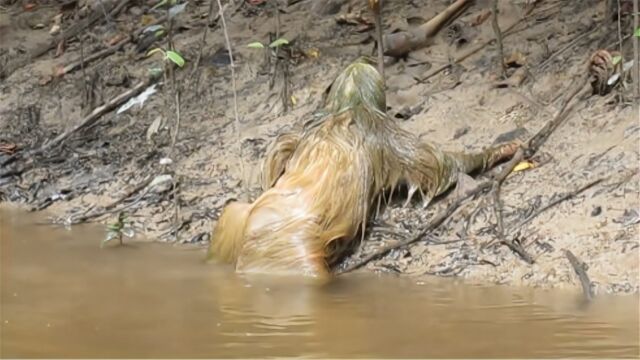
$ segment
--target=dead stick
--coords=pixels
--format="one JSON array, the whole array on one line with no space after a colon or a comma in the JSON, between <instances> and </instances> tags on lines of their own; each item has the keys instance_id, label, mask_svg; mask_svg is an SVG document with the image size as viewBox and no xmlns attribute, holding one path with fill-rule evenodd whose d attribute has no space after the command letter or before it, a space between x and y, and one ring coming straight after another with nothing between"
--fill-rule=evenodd
<instances>
[{"instance_id":1,"label":"dead stick","mask_svg":"<svg viewBox=\"0 0 640 360\"><path fill-rule=\"evenodd\" d=\"M385 54L396 57L400 57L404 56L410 52L425 46L430 38L436 35L442 26L448 21L461 13L463 9L472 2L468 0L457 0L444 10L428 21L416 28L409 31L403 31L384 35L384 43L386 47ZM370 2L377 0L370 0Z\"/></svg>"},{"instance_id":2,"label":"dead stick","mask_svg":"<svg viewBox=\"0 0 640 360\"><path fill-rule=\"evenodd\" d=\"M498 22L498 0L492 0L492 27L494 32L498 47L498 60L500 68L502 79L506 78L506 68L504 59L503 40L502 34Z\"/></svg>"},{"instance_id":3,"label":"dead stick","mask_svg":"<svg viewBox=\"0 0 640 360\"><path fill-rule=\"evenodd\" d=\"M155 79L149 79L139 83L134 87L123 93L115 97L105 104L94 109L90 114L85 117L77 124L52 140L46 143L39 148L23 153L16 153L4 161L0 166L4 166L14 161L20 157L25 158L40 154L60 144L70 136L80 130L95 123L101 116L109 112L122 103L135 96L148 86L155 82Z\"/></svg>"},{"instance_id":4,"label":"dead stick","mask_svg":"<svg viewBox=\"0 0 640 360\"><path fill-rule=\"evenodd\" d=\"M452 66L452 64L456 64L461 62L473 55L495 41L495 38L493 38L471 49L459 57L454 59L453 61L443 65L431 71L424 77L416 80L421 83L436 75ZM527 18L523 18L516 21L512 24L506 28L503 34L503 39L515 32L511 32L517 25L523 22Z\"/></svg>"},{"instance_id":5,"label":"dead stick","mask_svg":"<svg viewBox=\"0 0 640 360\"><path fill-rule=\"evenodd\" d=\"M82 57L78 60L74 62L63 67L60 71L55 74L57 76L62 76L78 69L84 67L89 63L102 58L110 55L121 49L123 46L131 41L129 37L107 48L96 52L88 56L83 59Z\"/></svg>"},{"instance_id":6,"label":"dead stick","mask_svg":"<svg viewBox=\"0 0 640 360\"><path fill-rule=\"evenodd\" d=\"M70 221L70 225L83 223L87 221L110 213L117 212L113 210L116 206L123 202L135 194L139 192L148 186L154 178L154 176L151 176L146 179L137 185L130 191L123 196L111 203L102 208L102 210L93 212L93 213L83 215Z\"/></svg>"},{"instance_id":7,"label":"dead stick","mask_svg":"<svg viewBox=\"0 0 640 360\"><path fill-rule=\"evenodd\" d=\"M554 130L565 120L568 114L567 109L572 100L584 89L588 81L588 74L582 76L574 87L570 91L569 96L564 101L559 111L554 119L550 121L533 136L528 142L527 153L527 157L531 157L549 137Z\"/></svg>"},{"instance_id":8,"label":"dead stick","mask_svg":"<svg viewBox=\"0 0 640 360\"><path fill-rule=\"evenodd\" d=\"M62 41L65 41L79 34L98 20L105 15L102 11L95 11L83 20L76 23L66 30L62 32L62 34L51 41L47 44L33 51L30 57L33 59L42 55L54 47ZM122 0L110 10L109 16L113 17L119 13L129 2L131 0Z\"/></svg>"},{"instance_id":9,"label":"dead stick","mask_svg":"<svg viewBox=\"0 0 640 360\"><path fill-rule=\"evenodd\" d=\"M640 116L640 38L635 36L634 35L632 39L633 43L633 55L634 59L633 72L633 81L635 102L635 109L636 113ZM634 31L639 31L636 29L640 29L640 9L638 0L633 0L633 10L634 18L633 16L634 25L633 27Z\"/></svg>"},{"instance_id":10,"label":"dead stick","mask_svg":"<svg viewBox=\"0 0 640 360\"><path fill-rule=\"evenodd\" d=\"M588 301L592 300L593 296L593 291L591 287L591 282L587 274L586 269L587 267L585 263L581 261L569 250L565 250L565 255L571 264L581 283L583 291L585 297Z\"/></svg>"},{"instance_id":11,"label":"dead stick","mask_svg":"<svg viewBox=\"0 0 640 360\"><path fill-rule=\"evenodd\" d=\"M136 30L133 35L128 37L113 45L105 49L96 52L88 56L83 60L79 59L74 62L63 67L55 76L62 76L66 74L70 73L87 64L94 61L111 55L121 49L125 45L129 43L135 38L139 36L147 27L158 24L163 22L168 18L165 14L154 21L143 27Z\"/></svg>"},{"instance_id":12,"label":"dead stick","mask_svg":"<svg viewBox=\"0 0 640 360\"><path fill-rule=\"evenodd\" d=\"M545 211L561 203L571 199L605 180L605 178L601 178L590 182L574 190L563 195L543 206L531 214L526 218L517 224L509 227L509 231L519 229L526 224L538 216Z\"/></svg>"},{"instance_id":13,"label":"dead stick","mask_svg":"<svg viewBox=\"0 0 640 360\"><path fill-rule=\"evenodd\" d=\"M533 264L534 262L533 258L522 246L519 241L509 240L505 237L505 233L504 224L502 213L502 207L499 194L500 190L500 182L496 181L495 180L493 190L493 201L494 199L493 207L498 229L498 238L501 244L507 246L510 250L516 254L523 260L529 264Z\"/></svg>"},{"instance_id":14,"label":"dead stick","mask_svg":"<svg viewBox=\"0 0 640 360\"><path fill-rule=\"evenodd\" d=\"M374 15L374 19L376 31L377 48L378 58L378 70L383 80L383 84L385 83L384 60L384 46L382 28L382 21L381 10L382 6L381 1L383 0L369 0L369 5Z\"/></svg>"}]
</instances>

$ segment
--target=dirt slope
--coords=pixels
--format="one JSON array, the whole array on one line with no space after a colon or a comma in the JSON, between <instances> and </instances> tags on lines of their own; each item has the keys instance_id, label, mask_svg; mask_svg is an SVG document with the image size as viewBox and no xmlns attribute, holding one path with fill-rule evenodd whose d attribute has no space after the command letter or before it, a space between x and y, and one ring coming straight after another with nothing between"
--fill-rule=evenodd
<instances>
[{"instance_id":1,"label":"dirt slope","mask_svg":"<svg viewBox=\"0 0 640 360\"><path fill-rule=\"evenodd\" d=\"M247 197L242 178L249 178L252 199L259 193L257 165L270 141L283 129L304 124L318 107L324 91L340 69L359 55L372 54L374 29L361 21L358 25L340 24L336 17L372 19L363 1L300 2L282 7L278 18L270 5L235 2L224 9L234 53L241 143L235 128L231 74L220 19L214 16L200 65L194 73L209 3L194 0L176 17L171 41L187 61L183 69L175 68L176 82L162 87L143 104L120 114L108 112L92 126L72 135L63 145L31 159L34 167L23 169L24 159L0 168L0 173L22 168L22 176L0 177L0 201L28 204L55 213L60 221L97 210L125 195L148 177L174 172L180 188L137 193L145 195L127 208L139 234L154 240L189 242L206 245L209 232L226 200ZM501 191L505 225L536 261L530 266L505 246L481 247L495 239L495 220L490 195L468 202L430 237L447 244L420 243L370 263L367 267L419 276L426 274L457 275L475 282L557 287L581 286L563 250L570 250L586 264L597 292L640 292L639 254L640 190L638 173L640 125L638 112L617 91L605 96L582 96L572 108L568 118L536 155L539 167L510 175ZM493 37L490 19L481 21L491 2L478 0L426 47L386 67L389 113L405 126L449 150L481 149L507 133L526 140L557 113L574 80L584 74L589 56L600 47L616 48L617 34L604 28L606 8L603 1L539 1L523 21L527 1L500 1L500 27L522 21L504 41L505 56L516 53L530 74L519 88L495 88L497 48L490 44L451 69L420 83L417 79ZM106 42L142 28L165 13L151 13L149 3L131 1L122 11L106 20L102 19L66 43L64 53L55 58L56 48L30 61L27 54L50 41L52 20L61 7L55 2L43 2L26 12L26 1L8 5L0 11L0 73L7 77L0 81L0 145L8 149L0 153L0 164L8 158L14 144L19 152L35 148L79 122L90 110L126 91L146 76L150 68L161 66L159 55L146 58L129 42L119 51L59 78L51 78L54 67L67 64L107 47ZM422 209L418 203L403 209L400 201L394 202L377 222L389 225L392 233L372 229L355 258L397 238L400 232L415 232L450 201L451 194ZM384 16L385 31L405 29L429 19L447 6L447 1L385 1ZM254 41L268 43L270 31L293 42L284 52L288 57L287 96L283 96L283 69L273 76L266 52L245 46ZM604 182L544 212L520 228L510 229L534 211L562 194L605 176ZM174 84L180 92L180 129L174 149L169 129L175 129ZM148 129L158 117L163 124L150 141ZM74 22L74 9L62 16L62 29ZM92 220L113 222L117 211ZM624 42L624 58L630 58L630 41ZM163 157L174 161L167 169L159 163ZM241 147L245 171L242 175L238 152ZM150 47L166 46L166 38ZM113 207L118 211L127 201Z\"/></svg>"}]
</instances>

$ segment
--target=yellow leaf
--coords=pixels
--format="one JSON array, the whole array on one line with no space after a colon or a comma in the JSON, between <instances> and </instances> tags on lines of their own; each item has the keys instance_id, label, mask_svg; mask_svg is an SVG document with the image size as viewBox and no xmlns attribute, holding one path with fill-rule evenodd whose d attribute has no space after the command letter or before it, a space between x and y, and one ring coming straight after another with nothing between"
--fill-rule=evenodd
<instances>
[{"instance_id":1,"label":"yellow leaf","mask_svg":"<svg viewBox=\"0 0 640 360\"><path fill-rule=\"evenodd\" d=\"M523 161L521 162L515 166L512 172L516 172L523 171L529 169L535 168L535 164L529 161Z\"/></svg>"},{"instance_id":2,"label":"yellow leaf","mask_svg":"<svg viewBox=\"0 0 640 360\"><path fill-rule=\"evenodd\" d=\"M315 48L311 48L306 51L306 55L311 58L318 58L319 56L319 50Z\"/></svg>"},{"instance_id":3,"label":"yellow leaf","mask_svg":"<svg viewBox=\"0 0 640 360\"><path fill-rule=\"evenodd\" d=\"M141 24L144 26L150 25L152 23L156 21L155 17L148 15L142 15L141 18Z\"/></svg>"},{"instance_id":4,"label":"yellow leaf","mask_svg":"<svg viewBox=\"0 0 640 360\"><path fill-rule=\"evenodd\" d=\"M291 95L291 101L294 106L297 104L297 100L295 96Z\"/></svg>"}]
</instances>

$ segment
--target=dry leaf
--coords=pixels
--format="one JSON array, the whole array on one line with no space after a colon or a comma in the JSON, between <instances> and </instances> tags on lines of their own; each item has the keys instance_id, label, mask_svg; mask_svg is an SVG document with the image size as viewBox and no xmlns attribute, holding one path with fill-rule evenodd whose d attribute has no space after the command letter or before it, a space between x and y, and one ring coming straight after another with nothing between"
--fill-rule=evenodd
<instances>
[{"instance_id":1,"label":"dry leaf","mask_svg":"<svg viewBox=\"0 0 640 360\"><path fill-rule=\"evenodd\" d=\"M141 25L146 26L151 24L155 22L156 21L155 17L154 17L150 15L142 15L140 21Z\"/></svg>"},{"instance_id":2,"label":"dry leaf","mask_svg":"<svg viewBox=\"0 0 640 360\"><path fill-rule=\"evenodd\" d=\"M473 21L471 21L471 26L477 26L481 24L489 18L491 14L491 11L488 10L484 10L473 19Z\"/></svg>"},{"instance_id":3,"label":"dry leaf","mask_svg":"<svg viewBox=\"0 0 640 360\"><path fill-rule=\"evenodd\" d=\"M107 41L107 45L110 46L116 45L118 43L122 40L125 39L125 35L121 33L118 33Z\"/></svg>"},{"instance_id":4,"label":"dry leaf","mask_svg":"<svg viewBox=\"0 0 640 360\"><path fill-rule=\"evenodd\" d=\"M62 55L64 53L65 49L65 44L64 40L62 40L58 43L54 57L58 57Z\"/></svg>"},{"instance_id":5,"label":"dry leaf","mask_svg":"<svg viewBox=\"0 0 640 360\"><path fill-rule=\"evenodd\" d=\"M319 55L319 50L316 48L311 48L305 51L305 55L310 58L318 58L320 54Z\"/></svg>"},{"instance_id":6,"label":"dry leaf","mask_svg":"<svg viewBox=\"0 0 640 360\"><path fill-rule=\"evenodd\" d=\"M536 166L537 165L530 161L523 161L521 162L515 166L512 172L518 172L526 170L535 168Z\"/></svg>"}]
</instances>

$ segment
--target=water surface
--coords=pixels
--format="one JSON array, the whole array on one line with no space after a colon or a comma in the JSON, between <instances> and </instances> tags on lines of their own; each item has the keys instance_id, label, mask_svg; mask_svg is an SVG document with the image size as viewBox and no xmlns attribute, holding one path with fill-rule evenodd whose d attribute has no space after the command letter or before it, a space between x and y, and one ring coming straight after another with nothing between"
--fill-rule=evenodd
<instances>
[{"instance_id":1,"label":"water surface","mask_svg":"<svg viewBox=\"0 0 640 360\"><path fill-rule=\"evenodd\" d=\"M638 296L599 296L590 304L582 303L579 292L562 292L492 286L488 287L468 286L449 279L411 279L363 274L345 276L325 286L264 278L247 279L234 275L228 267L203 264L203 250L189 250L162 244L138 243L132 246L99 248L104 233L103 226L81 226L68 230L35 224L35 215L0 210L1 291L0 356L5 357L189 357L264 357L287 356L316 357L473 357L639 357Z\"/></svg>"}]
</instances>

